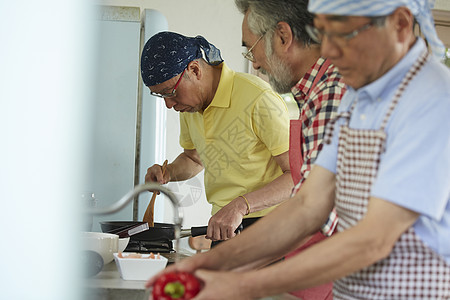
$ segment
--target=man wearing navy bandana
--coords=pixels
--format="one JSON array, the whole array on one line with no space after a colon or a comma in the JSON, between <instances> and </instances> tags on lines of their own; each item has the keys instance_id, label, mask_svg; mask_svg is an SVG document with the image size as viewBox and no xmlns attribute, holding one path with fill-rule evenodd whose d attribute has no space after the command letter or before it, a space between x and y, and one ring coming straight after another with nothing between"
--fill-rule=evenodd
<instances>
[{"instance_id":1,"label":"man wearing navy bandana","mask_svg":"<svg viewBox=\"0 0 450 300\"><path fill-rule=\"evenodd\" d=\"M450 130L450 70L440 62L444 49L435 31L431 11L433 1L423 0L310 0L308 9L315 14L314 25L308 28L309 35L321 44L321 53L338 68L348 88L341 101L337 118L329 123L326 130L325 144L311 172L296 196L286 201L256 224L235 238L209 251L182 261L166 269L167 272L178 270L192 272L204 282L204 287L196 299L255 299L313 286L333 280L333 299L450 299ZM291 249L304 237L320 228L334 206L339 216L338 231L331 237L314 245L292 258L261 269L244 272L230 271L263 258L280 255ZM422 38L415 36L413 27L416 20L430 48ZM146 285L152 285L153 277Z\"/></svg>"},{"instance_id":2,"label":"man wearing navy bandana","mask_svg":"<svg viewBox=\"0 0 450 300\"><path fill-rule=\"evenodd\" d=\"M141 59L141 72L144 83L150 90L151 94L164 100L167 107L180 112L180 144L184 150L174 161L169 164L164 175L161 166L156 164L147 169L146 181L157 182L164 184L170 181L179 181L186 180L205 170L205 189L208 202L212 204L212 215L208 224L207 237L215 242L229 239L235 235L235 231L242 222L244 229L266 214L288 196L293 186L289 168L289 119L286 105L281 97L272 90L268 84L256 76L232 71L223 61L218 49L201 36L188 37L172 32L161 32L150 38L145 45Z\"/></svg>"}]
</instances>

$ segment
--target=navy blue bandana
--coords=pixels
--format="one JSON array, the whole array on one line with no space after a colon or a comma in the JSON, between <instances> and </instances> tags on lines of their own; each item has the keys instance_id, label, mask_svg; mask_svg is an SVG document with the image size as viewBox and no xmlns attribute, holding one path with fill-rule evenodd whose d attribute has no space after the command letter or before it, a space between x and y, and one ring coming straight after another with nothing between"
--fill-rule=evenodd
<instances>
[{"instance_id":1,"label":"navy blue bandana","mask_svg":"<svg viewBox=\"0 0 450 300\"><path fill-rule=\"evenodd\" d=\"M146 43L143 50L141 58L141 75L146 86L153 86L164 82L183 72L190 62L198 58L205 58L208 64L213 65L218 65L223 62L220 54L220 50L210 43L203 36L188 37L172 32L161 32L151 37Z\"/></svg>"}]
</instances>

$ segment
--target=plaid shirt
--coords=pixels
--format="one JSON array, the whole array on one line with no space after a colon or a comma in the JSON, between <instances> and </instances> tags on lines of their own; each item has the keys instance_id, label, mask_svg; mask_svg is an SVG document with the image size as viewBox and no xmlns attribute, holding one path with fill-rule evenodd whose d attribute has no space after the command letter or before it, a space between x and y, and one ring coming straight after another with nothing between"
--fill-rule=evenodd
<instances>
[{"instance_id":1,"label":"plaid shirt","mask_svg":"<svg viewBox=\"0 0 450 300\"><path fill-rule=\"evenodd\" d=\"M324 63L325 59L319 58L310 70L291 90L294 97L299 107L300 113L299 118L302 124L302 132L304 141L302 145L303 161L300 172L301 176L301 180L294 188L291 196L296 194L311 170L313 164L322 148L322 143L324 136L326 124L337 115L337 110L341 99L346 90L345 85L337 69L331 63L327 70L310 92L310 90L317 74ZM334 209L327 222L322 228L322 232L326 235L331 235L337 223L337 216Z\"/></svg>"}]
</instances>

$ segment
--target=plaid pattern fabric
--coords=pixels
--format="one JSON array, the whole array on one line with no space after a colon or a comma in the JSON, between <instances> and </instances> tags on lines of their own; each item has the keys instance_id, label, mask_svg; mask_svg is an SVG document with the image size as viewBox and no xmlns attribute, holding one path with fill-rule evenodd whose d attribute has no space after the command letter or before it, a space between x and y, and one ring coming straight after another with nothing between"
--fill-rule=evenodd
<instances>
[{"instance_id":1,"label":"plaid pattern fabric","mask_svg":"<svg viewBox=\"0 0 450 300\"><path fill-rule=\"evenodd\" d=\"M336 116L340 101L346 89L341 77L336 67L330 65L321 80L315 86L311 92L310 89L319 70L326 60L320 57L311 69L291 90L300 110L299 118L302 123L303 146L302 144L303 162L300 173L302 178L295 188L293 192L296 193L305 179L306 179L318 154L322 148L322 144L324 136L326 124ZM309 93L309 99L305 98Z\"/></svg>"},{"instance_id":2,"label":"plaid pattern fabric","mask_svg":"<svg viewBox=\"0 0 450 300\"><path fill-rule=\"evenodd\" d=\"M331 236L334 232L337 226L338 222L338 216L336 212L336 209L334 208L328 217L327 221L326 222L321 228L321 232L326 236Z\"/></svg>"},{"instance_id":3,"label":"plaid pattern fabric","mask_svg":"<svg viewBox=\"0 0 450 300\"><path fill-rule=\"evenodd\" d=\"M333 287L334 299L450 299L450 267L444 260L421 241L416 235L412 226L404 233L399 238L388 257L379 261L372 265L336 281ZM348 127L349 120L351 113L355 107L356 100L349 111L343 115L347 122L340 128L336 182L336 209L339 216L338 232L352 227L363 218L367 210L372 184L376 177L381 154L383 153L386 138L385 127L405 88L427 60L426 51L413 66L403 80L392 101L379 130L371 130L353 129ZM327 140L331 131L327 128ZM333 128L335 120L328 125Z\"/></svg>"},{"instance_id":4,"label":"plaid pattern fabric","mask_svg":"<svg viewBox=\"0 0 450 300\"><path fill-rule=\"evenodd\" d=\"M450 266L439 256L422 242L415 233L412 227L402 234L392 250L389 256L373 265L334 282L333 289L334 299L350 299L359 300L363 299L380 300L391 299L400 300L423 299L450 299Z\"/></svg>"},{"instance_id":5,"label":"plaid pattern fabric","mask_svg":"<svg viewBox=\"0 0 450 300\"><path fill-rule=\"evenodd\" d=\"M385 131L380 130L365 130L351 129L347 126L341 126L339 137L338 158L336 180L336 209L340 219L337 228L339 232L349 228L355 226L366 213L367 209L367 203L370 196L370 191L378 170L379 156L383 151L383 147L386 137Z\"/></svg>"},{"instance_id":6,"label":"plaid pattern fabric","mask_svg":"<svg viewBox=\"0 0 450 300\"><path fill-rule=\"evenodd\" d=\"M336 116L340 101L346 90L345 85L336 67L330 65L327 70L310 92L310 90L317 74L326 60L320 57L311 69L291 90L292 93L299 107L299 118L302 123L302 129L303 141L302 146L303 164L300 170L301 179L297 185L293 189L291 196L295 195L310 172L313 164L322 148L322 144L327 123ZM326 236L330 236L333 232L336 226L338 218L334 209L328 219L321 229Z\"/></svg>"}]
</instances>

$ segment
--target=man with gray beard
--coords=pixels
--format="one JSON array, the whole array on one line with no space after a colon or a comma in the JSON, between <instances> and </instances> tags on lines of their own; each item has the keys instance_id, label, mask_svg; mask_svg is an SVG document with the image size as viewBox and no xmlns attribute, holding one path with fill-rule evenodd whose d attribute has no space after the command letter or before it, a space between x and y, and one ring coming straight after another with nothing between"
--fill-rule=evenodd
<instances>
[{"instance_id":1,"label":"man with gray beard","mask_svg":"<svg viewBox=\"0 0 450 300\"><path fill-rule=\"evenodd\" d=\"M299 108L299 117L290 121L290 140L289 157L291 173L295 186L292 196L296 194L302 184L307 177L318 154L321 149L326 123L335 117L340 100L345 91L345 86L336 67L320 55L320 46L310 38L305 27L313 24L313 15L307 11L308 0L235 0L237 7L244 16L242 26L242 44L249 50L243 54L245 58L252 62L254 68L267 76L274 90L281 94L292 93ZM332 234L337 222L337 216L333 212L320 232L305 240L301 247L287 256L289 258L304 249ZM331 299L332 289L332 283L305 290L292 293L303 299Z\"/></svg>"}]
</instances>

